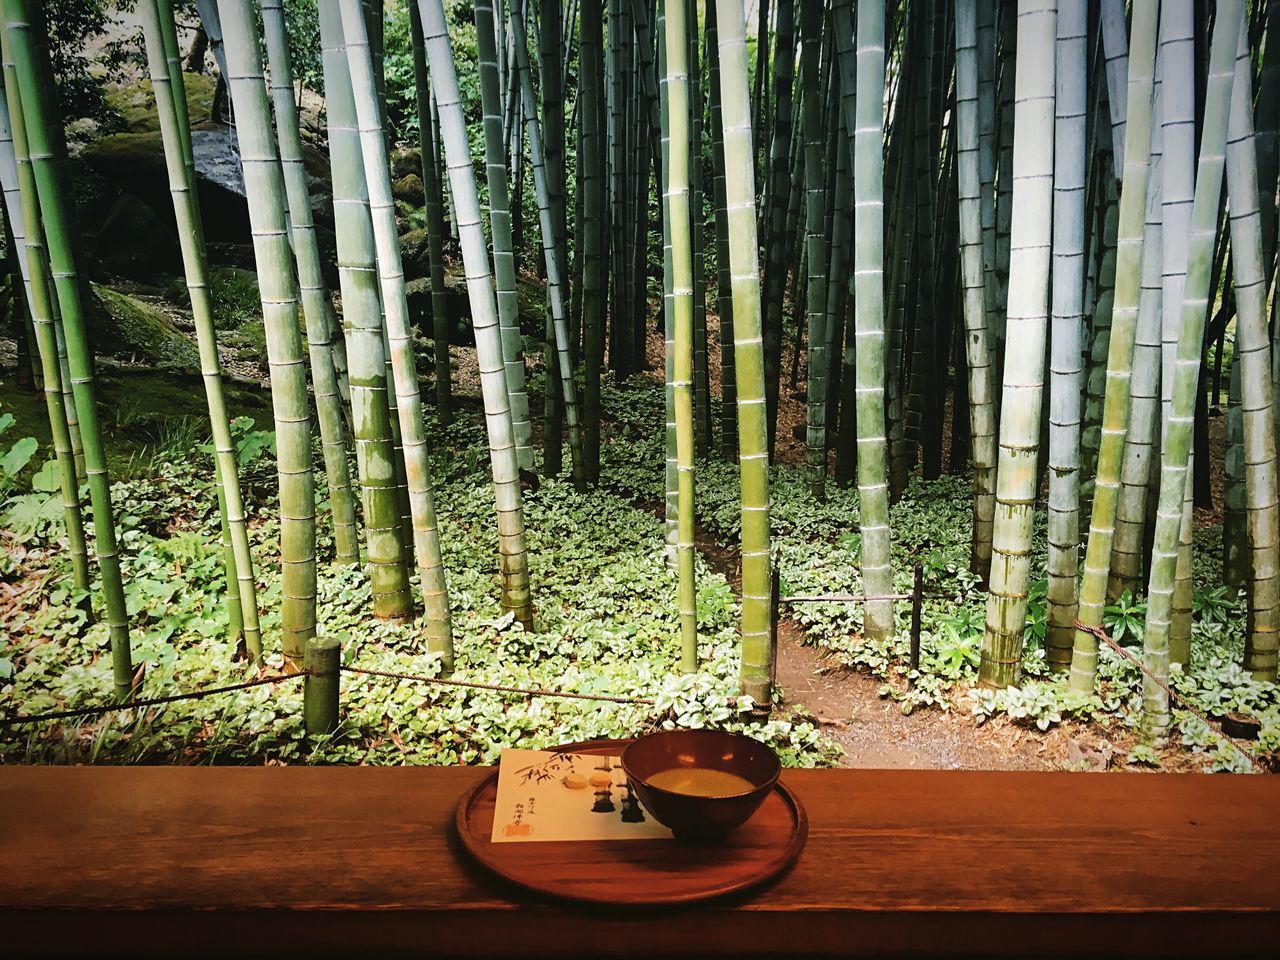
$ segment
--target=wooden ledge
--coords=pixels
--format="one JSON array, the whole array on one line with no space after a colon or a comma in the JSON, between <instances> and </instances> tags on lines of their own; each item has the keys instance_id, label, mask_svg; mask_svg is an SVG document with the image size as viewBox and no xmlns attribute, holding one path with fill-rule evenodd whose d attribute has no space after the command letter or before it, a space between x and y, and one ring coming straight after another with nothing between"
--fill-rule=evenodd
<instances>
[{"instance_id":1,"label":"wooden ledge","mask_svg":"<svg viewBox=\"0 0 1280 960\"><path fill-rule=\"evenodd\" d=\"M1280 929L1280 777L842 770L785 772L810 815L809 843L794 869L768 889L736 902L645 915L592 912L539 902L490 880L461 860L450 826L457 798L485 771L473 768L59 768L0 767L0 943L5 954L62 953L149 955L429 953L433 956L772 955L929 954L1202 956L1227 953L1273 955Z\"/></svg>"}]
</instances>

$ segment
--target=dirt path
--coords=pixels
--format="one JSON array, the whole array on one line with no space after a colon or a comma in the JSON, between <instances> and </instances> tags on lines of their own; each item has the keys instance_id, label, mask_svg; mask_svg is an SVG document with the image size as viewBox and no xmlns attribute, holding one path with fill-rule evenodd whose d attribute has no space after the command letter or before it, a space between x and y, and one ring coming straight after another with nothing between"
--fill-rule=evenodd
<instances>
[{"instance_id":1,"label":"dirt path","mask_svg":"<svg viewBox=\"0 0 1280 960\"><path fill-rule=\"evenodd\" d=\"M925 708L904 716L898 702L879 696L882 681L863 673L848 670L823 651L804 643L804 630L792 619L783 615L779 622L777 680L783 691L785 705L813 717L846 752L841 766L865 768L964 769L993 770L1059 770L1081 751L1069 731L1059 728L1041 736L1002 721L977 727L967 715ZM725 577L736 591L740 589L740 568L736 550L724 548L700 525L696 545L710 567Z\"/></svg>"}]
</instances>

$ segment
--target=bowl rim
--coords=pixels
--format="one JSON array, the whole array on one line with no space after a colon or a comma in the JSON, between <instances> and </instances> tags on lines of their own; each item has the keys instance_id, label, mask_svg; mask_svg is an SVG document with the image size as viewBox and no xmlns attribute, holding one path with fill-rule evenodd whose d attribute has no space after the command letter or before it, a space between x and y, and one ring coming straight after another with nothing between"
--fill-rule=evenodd
<instances>
[{"instance_id":1,"label":"bowl rim","mask_svg":"<svg viewBox=\"0 0 1280 960\"><path fill-rule=\"evenodd\" d=\"M674 797L703 800L737 799L750 796L757 793L766 793L778 783L783 767L781 759L769 744L743 733L713 729L689 730L660 730L651 732L635 738L620 753L620 763L627 778L642 783L646 789ZM676 734L701 734L708 733L740 740L746 740L765 748L775 763L775 769L769 778L762 784L753 784L751 789L732 794L717 794L712 796L679 792L671 789L652 784L648 779L633 772L628 761L628 754L632 748L646 739Z\"/></svg>"}]
</instances>

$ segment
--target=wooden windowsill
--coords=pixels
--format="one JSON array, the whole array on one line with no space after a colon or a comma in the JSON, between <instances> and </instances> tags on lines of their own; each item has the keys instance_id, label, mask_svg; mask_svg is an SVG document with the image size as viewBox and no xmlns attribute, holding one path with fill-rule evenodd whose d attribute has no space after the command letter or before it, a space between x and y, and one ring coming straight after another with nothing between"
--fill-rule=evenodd
<instances>
[{"instance_id":1,"label":"wooden windowsill","mask_svg":"<svg viewBox=\"0 0 1280 960\"><path fill-rule=\"evenodd\" d=\"M57 768L0 767L0 950L9 955L40 952L179 956L199 952L367 956L416 952L434 956L827 955L906 953L1159 955L1270 954L1280 936L1280 777L893 771L787 771L784 776L810 814L809 843L795 867L770 888L730 903L628 917L538 902L485 877L463 860L451 831L455 802L486 771L472 768Z\"/></svg>"}]
</instances>

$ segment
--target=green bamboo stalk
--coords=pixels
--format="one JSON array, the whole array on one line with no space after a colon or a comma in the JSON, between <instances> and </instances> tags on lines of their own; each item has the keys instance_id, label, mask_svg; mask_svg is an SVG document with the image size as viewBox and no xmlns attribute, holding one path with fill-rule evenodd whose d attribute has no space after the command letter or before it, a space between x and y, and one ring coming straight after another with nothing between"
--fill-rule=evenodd
<instances>
[{"instance_id":1,"label":"green bamboo stalk","mask_svg":"<svg viewBox=\"0 0 1280 960\"><path fill-rule=\"evenodd\" d=\"M1217 230L1235 55L1243 27L1242 4L1225 4L1217 11L1211 44L1203 126L1187 249L1185 284L1182 288L1181 321L1174 364L1170 412L1166 422L1143 642L1145 667L1150 671L1143 684L1143 734L1157 741L1164 739L1168 723L1168 694L1159 681L1166 681L1171 657L1170 644L1179 548L1184 517L1192 433L1207 304L1210 293L1214 241ZM1171 229L1169 192L1170 112L1165 112L1164 137L1165 185L1164 210L1166 235ZM1168 107L1175 99L1171 61L1167 62L1162 85L1163 105Z\"/></svg>"},{"instance_id":2,"label":"green bamboo stalk","mask_svg":"<svg viewBox=\"0 0 1280 960\"><path fill-rule=\"evenodd\" d=\"M126 606L117 547L109 478L96 407L92 352L89 343L78 235L74 221L73 192L66 164L66 148L44 29L38 8L24 0L4 0L4 64L11 125L21 124L25 130L53 280L60 308L68 358L70 380L78 413L93 514L96 554L101 575L110 641L115 694L122 699L131 695L133 679ZM28 228L27 233L34 238L36 230Z\"/></svg>"},{"instance_id":3,"label":"green bamboo stalk","mask_svg":"<svg viewBox=\"0 0 1280 960\"><path fill-rule=\"evenodd\" d=\"M532 162L535 184L535 201L548 209L546 219L539 210L540 229L549 222L550 232L542 228L544 246L550 244L559 267L558 282L561 318L566 330L564 342L568 343L568 305L571 299L566 271L568 260L565 234L564 175L563 157L565 147L563 90L560 69L562 28L560 3L541 3L534 12L536 52L539 62L539 108L525 103L524 121L538 120L543 189L537 188L537 171ZM543 430L544 468L547 475L558 476L562 470L566 414L562 381L574 371L560 357L554 312L548 309L544 318L544 360L547 373L544 379ZM533 104L532 70L518 71L519 77L529 77L530 100ZM573 468L575 484L583 490L581 466ZM512 12L524 22L517 3ZM513 29L513 53L516 42ZM528 61L527 44L524 58Z\"/></svg>"},{"instance_id":4,"label":"green bamboo stalk","mask_svg":"<svg viewBox=\"0 0 1280 960\"><path fill-rule=\"evenodd\" d=\"M1014 103L1018 39L1016 25L1017 0L1002 0L998 14L999 69L995 93L998 103L997 156L994 239L994 279L995 283L994 324L991 328L993 352L997 370L1002 370L1006 335L1006 317L1010 278L1010 243L1012 220L1013 153L1016 134L1015 123L1016 108ZM1003 399L997 392L996 403Z\"/></svg>"},{"instance_id":5,"label":"green bamboo stalk","mask_svg":"<svg viewBox=\"0 0 1280 960\"><path fill-rule=\"evenodd\" d=\"M186 109L178 110L177 100L185 100L185 89L173 85L166 54L164 19L171 12L163 0L140 3L149 72L163 139L169 184L195 327L211 428L224 533L232 552L227 564L229 609L234 635L238 616L248 653L257 660L262 653L253 562L233 440L224 397L202 225L195 189L194 164L189 147L189 127L184 137L182 122Z\"/></svg>"},{"instance_id":6,"label":"green bamboo stalk","mask_svg":"<svg viewBox=\"0 0 1280 960\"><path fill-rule=\"evenodd\" d=\"M176 26L171 0L155 0L155 8L159 15L164 71L168 76L171 108L177 121L177 140L185 175L189 173L189 182L195 185L194 158L182 66L176 36ZM237 570L236 549L231 530L230 515L221 462L215 448L214 469L227 591L226 596L229 638L236 644L245 633L245 622L241 584ZM257 628L256 597L255 608L250 617L259 636L255 647L246 642L246 648L252 653L261 649L260 632ZM195 206L195 224L202 235L198 201ZM173 90L184 91L175 97L171 94Z\"/></svg>"},{"instance_id":7,"label":"green bamboo stalk","mask_svg":"<svg viewBox=\"0 0 1280 960\"><path fill-rule=\"evenodd\" d=\"M995 386L988 326L987 277L984 260L982 209L980 95L978 76L977 0L958 0L956 8L956 120L958 185L965 340L970 431L974 477L973 531L970 568L984 583L989 575L995 499L996 433L994 398Z\"/></svg>"},{"instance_id":8,"label":"green bamboo stalk","mask_svg":"<svg viewBox=\"0 0 1280 960\"><path fill-rule=\"evenodd\" d=\"M665 184L660 184L662 220L663 270L664 401L665 407L664 458L664 517L665 557L669 566L677 570L679 563L679 494L675 383L675 302L670 197ZM658 63L661 127L660 145L662 169L668 169L670 153L670 130L669 77L666 60L666 39L665 18L666 2L657 7L658 35Z\"/></svg>"},{"instance_id":9,"label":"green bamboo stalk","mask_svg":"<svg viewBox=\"0 0 1280 960\"><path fill-rule=\"evenodd\" d=\"M453 416L452 375L449 349L450 333L445 294L442 251L444 231L441 176L437 125L430 94L430 85L420 19L416 5L410 3L410 25L422 176L424 187L424 210L426 222L430 285L437 420L443 425L451 424ZM520 357L519 386L527 409L527 399L523 393L523 365L517 333L516 356ZM486 68L482 58L480 65L482 92L485 84ZM501 120L499 116L499 157L502 157ZM506 222L509 249L510 223L508 211ZM517 398L512 394L513 409ZM495 249L498 243L495 228ZM504 197L506 186L503 178Z\"/></svg>"},{"instance_id":10,"label":"green bamboo stalk","mask_svg":"<svg viewBox=\"0 0 1280 960\"><path fill-rule=\"evenodd\" d=\"M601 417L600 400L608 280L604 271L608 243L604 130L605 96L602 36L602 4L596 0L586 0L581 6L579 95L581 99L582 151L580 162L581 192L583 200L583 250L582 313L584 383L583 402L583 451L587 481L593 485L599 482Z\"/></svg>"},{"instance_id":11,"label":"green bamboo stalk","mask_svg":"<svg viewBox=\"0 0 1280 960\"><path fill-rule=\"evenodd\" d=\"M984 298L988 350L994 362L993 335L998 320L999 308L997 299L995 218L997 146L996 141L996 44L995 3L977 3L976 35L977 133L978 148L979 212L981 227ZM987 559L979 569L984 583L989 569L989 539L982 552ZM994 492L990 499L994 506Z\"/></svg>"},{"instance_id":12,"label":"green bamboo stalk","mask_svg":"<svg viewBox=\"0 0 1280 960\"><path fill-rule=\"evenodd\" d=\"M827 198L825 189L826 169L823 160L823 110L819 72L822 47L822 10L818 4L802 4L801 17L801 72L805 191L805 239L807 264L807 310L808 360L806 420L806 465L811 496L820 501L824 500L827 466L827 396L826 314L828 253L824 226Z\"/></svg>"},{"instance_id":13,"label":"green bamboo stalk","mask_svg":"<svg viewBox=\"0 0 1280 960\"><path fill-rule=\"evenodd\" d=\"M353 5L342 5L342 24L347 63L355 106L375 242L387 338L389 342L397 413L403 440L407 489L410 502L415 556L420 571L425 610L428 650L440 655L447 669L453 666L453 647L449 601L433 494L419 388L412 346L412 335L383 122L379 109L374 57L364 17Z\"/></svg>"},{"instance_id":14,"label":"green bamboo stalk","mask_svg":"<svg viewBox=\"0 0 1280 960\"><path fill-rule=\"evenodd\" d=\"M690 214L693 256L693 354L696 454L704 457L710 448L713 433L708 356L707 293L706 286L703 145L704 98L700 48L702 32L698 26L698 0L685 0L688 44L689 100L690 129L689 144L690 184Z\"/></svg>"},{"instance_id":15,"label":"green bamboo stalk","mask_svg":"<svg viewBox=\"0 0 1280 960\"><path fill-rule=\"evenodd\" d=\"M318 8L320 22L339 277L349 364L353 429L374 615L382 619L411 617L413 608L405 555L400 538L400 517L394 482L394 455L387 392L385 357L375 251L353 95L347 68L338 0L324 0Z\"/></svg>"},{"instance_id":16,"label":"green bamboo stalk","mask_svg":"<svg viewBox=\"0 0 1280 960\"><path fill-rule=\"evenodd\" d=\"M861 0L857 6L857 121L854 138L854 254L858 475L863 587L868 594L884 596L892 592L891 547L885 429L885 335L883 281L883 151L885 48L885 12L883 0ZM864 608L864 635L873 640L888 638L894 629L892 601L869 601Z\"/></svg>"},{"instance_id":17,"label":"green bamboo stalk","mask_svg":"<svg viewBox=\"0 0 1280 960\"><path fill-rule=\"evenodd\" d=\"M669 135L669 148L664 161L666 206L670 221L674 359L672 383L677 452L678 536L677 558L682 649L681 666L686 673L697 670L697 614L696 609L694 472L695 440L693 384L694 317L693 254L691 247L689 163L690 147L688 49L685 0L663 0L665 33L664 40L667 114L665 127Z\"/></svg>"},{"instance_id":18,"label":"green bamboo stalk","mask_svg":"<svg viewBox=\"0 0 1280 960\"><path fill-rule=\"evenodd\" d=\"M1278 488L1266 302L1268 278L1261 209L1267 199L1259 190L1259 164L1255 154L1250 56L1246 33L1242 30L1238 47L1226 145L1227 183L1230 216L1233 277L1237 308L1236 351L1241 397L1243 445L1250 578L1244 666L1257 680L1276 680L1280 637L1280 510L1277 506Z\"/></svg>"},{"instance_id":19,"label":"green bamboo stalk","mask_svg":"<svg viewBox=\"0 0 1280 960\"><path fill-rule=\"evenodd\" d=\"M33 326L41 374L40 390L44 394L55 456L59 467L61 501L75 588L88 593L92 588L76 467L64 399L64 387L54 323L54 314L47 257L39 219L38 199L16 85L10 94L10 68L6 60L4 75L0 79L0 181L3 186L8 234L17 258L24 292L14 291L15 300L26 303L26 314ZM11 125L9 105L11 98L14 104L13 116L17 122ZM85 604L87 614L92 614L91 604Z\"/></svg>"},{"instance_id":20,"label":"green bamboo stalk","mask_svg":"<svg viewBox=\"0 0 1280 960\"><path fill-rule=\"evenodd\" d=\"M990 586L979 676L985 685L1004 686L1019 682L1026 612L1040 429L1049 298L1053 186L1055 77L1056 0L1019 0L1017 35L1018 55L1040 65L1040 69L1017 71L1012 203L1017 212L1011 223L1008 308Z\"/></svg>"},{"instance_id":21,"label":"green bamboo stalk","mask_svg":"<svg viewBox=\"0 0 1280 960\"><path fill-rule=\"evenodd\" d=\"M219 0L218 7L228 69L227 85L234 110L257 265L271 375L280 499L282 586L281 628L283 653L290 663L302 665L307 641L316 633L315 501L311 459L310 409L300 331L292 252L287 229L285 187L275 148L267 90L263 75L253 10L248 0Z\"/></svg>"},{"instance_id":22,"label":"green bamboo stalk","mask_svg":"<svg viewBox=\"0 0 1280 960\"><path fill-rule=\"evenodd\" d=\"M1101 443L1112 323L1115 301L1118 249L1119 199L1115 178L1104 178L1104 202L1094 246L1097 250L1097 276L1091 321L1088 333L1088 350L1081 444L1082 507L1092 503ZM1097 158L1100 163L1110 155L1099 150Z\"/></svg>"},{"instance_id":23,"label":"green bamboo stalk","mask_svg":"<svg viewBox=\"0 0 1280 960\"><path fill-rule=\"evenodd\" d=\"M1142 276L1130 392L1129 428L1124 451L1108 585L1106 596L1112 602L1127 591L1136 596L1143 586L1142 570L1147 513L1154 463L1158 464L1156 445L1160 434L1161 322L1162 299L1161 253L1162 207L1162 143L1160 117L1160 66L1157 62L1150 145L1150 170L1142 248Z\"/></svg>"},{"instance_id":24,"label":"green bamboo stalk","mask_svg":"<svg viewBox=\"0 0 1280 960\"><path fill-rule=\"evenodd\" d=\"M1249 552L1245 483L1242 390L1239 351L1234 351L1228 374L1228 397L1226 417L1226 446L1223 465L1222 584L1234 592L1243 589L1250 578L1248 567Z\"/></svg>"},{"instance_id":25,"label":"green bamboo stalk","mask_svg":"<svg viewBox=\"0 0 1280 960\"><path fill-rule=\"evenodd\" d=\"M1162 260L1163 293L1162 302L1162 424L1167 425L1172 407L1172 388L1188 264L1188 238L1196 177L1195 31L1193 5L1175 4L1162 7L1159 37L1159 51L1162 73ZM1186 663L1189 655L1191 620L1191 554L1192 480L1188 470L1175 588L1170 653L1173 662Z\"/></svg>"},{"instance_id":26,"label":"green bamboo stalk","mask_svg":"<svg viewBox=\"0 0 1280 960\"><path fill-rule=\"evenodd\" d=\"M474 7L478 44L478 59L485 139L485 152L496 293L504 361L504 374L509 398L518 459L521 468L528 471L535 470L517 294L515 259L512 243L510 203L502 125L503 119L492 0L477 0Z\"/></svg>"},{"instance_id":27,"label":"green bamboo stalk","mask_svg":"<svg viewBox=\"0 0 1280 960\"><path fill-rule=\"evenodd\" d=\"M501 340L474 173L452 52L441 0L418 0L432 83L440 115L441 136L453 195L475 332L497 508L503 609L513 612L520 623L532 629L532 614L522 500L503 365Z\"/></svg>"},{"instance_id":28,"label":"green bamboo stalk","mask_svg":"<svg viewBox=\"0 0 1280 960\"><path fill-rule=\"evenodd\" d=\"M720 448L722 457L730 460L736 453L738 442L733 338L732 287L729 264L729 239L727 229L724 144L720 100L720 70L716 5L713 1L706 7L706 37L709 78L710 122L712 142L713 198L715 210L715 241L717 274L716 297L716 311L719 321L721 367Z\"/></svg>"},{"instance_id":29,"label":"green bamboo stalk","mask_svg":"<svg viewBox=\"0 0 1280 960\"><path fill-rule=\"evenodd\" d=\"M755 182L743 5L732 0L716 0L725 170L726 206L732 286L742 508L742 641L741 690L762 707L771 702L776 660L775 640L771 628L771 569L769 539L768 440L755 205Z\"/></svg>"},{"instance_id":30,"label":"green bamboo stalk","mask_svg":"<svg viewBox=\"0 0 1280 960\"><path fill-rule=\"evenodd\" d=\"M556 194L552 192L551 176L546 165L539 121L533 95L526 34L522 18L513 6L510 21L523 100L530 157L538 205L556 361L547 365L548 376L556 375L560 381L569 436L573 477L576 489L586 491L586 478L577 393L570 354L563 281L564 277L562 253L556 228Z\"/></svg>"},{"instance_id":31,"label":"green bamboo stalk","mask_svg":"<svg viewBox=\"0 0 1280 960\"><path fill-rule=\"evenodd\" d=\"M1069 671L1078 603L1077 584L1079 564L1079 486L1081 399L1083 383L1084 280L1087 82L1087 4L1081 0L1063 0L1059 8L1057 25L1054 150L1051 375L1049 423L1048 562L1046 655L1050 668L1056 672Z\"/></svg>"},{"instance_id":32,"label":"green bamboo stalk","mask_svg":"<svg viewBox=\"0 0 1280 960\"><path fill-rule=\"evenodd\" d=\"M792 142L792 85L794 69L794 0L777 0L777 18L775 24L775 54L773 67L774 95L774 124L769 151L769 204L761 214L765 226L767 250L765 269L764 312L764 335L765 383L768 412L769 448L771 455L774 448L780 384L784 297L788 270L787 256L792 247L787 242L788 209L791 195L792 166L789 162Z\"/></svg>"},{"instance_id":33,"label":"green bamboo stalk","mask_svg":"<svg viewBox=\"0 0 1280 960\"><path fill-rule=\"evenodd\" d=\"M323 452L335 544L335 561L344 565L359 561L359 541L347 458L342 403L332 341L336 320L322 270L303 158L283 0L262 0L261 9L270 73L280 160L286 188L291 240L295 256L302 311L306 323L307 345Z\"/></svg>"},{"instance_id":34,"label":"green bamboo stalk","mask_svg":"<svg viewBox=\"0 0 1280 960\"><path fill-rule=\"evenodd\" d=\"M1101 627L1104 609L1125 438L1129 424L1129 394L1140 288L1142 247L1150 153L1150 137L1158 3L1154 0L1134 0L1128 63L1123 185L1116 225L1116 251L1114 259L1114 301L1109 317L1111 323L1106 368L1105 394L1090 525L1080 589L1078 619L1085 627ZM1088 629L1076 629L1069 682L1071 689L1091 693L1096 675L1097 639ZM1105 276L1101 285L1106 290Z\"/></svg>"},{"instance_id":35,"label":"green bamboo stalk","mask_svg":"<svg viewBox=\"0 0 1280 960\"><path fill-rule=\"evenodd\" d=\"M1126 36L1125 5L1124 0L1102 0L1101 11L1101 23L1111 127L1112 152L1116 181L1122 181L1125 155L1124 150L1127 100L1125 96L1128 70L1128 41Z\"/></svg>"}]
</instances>

